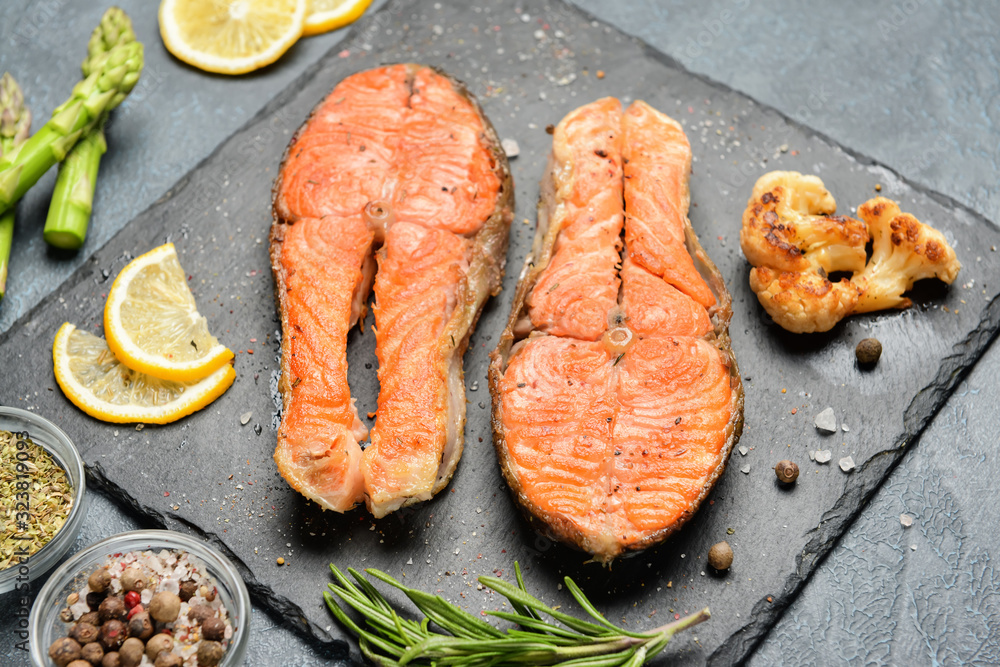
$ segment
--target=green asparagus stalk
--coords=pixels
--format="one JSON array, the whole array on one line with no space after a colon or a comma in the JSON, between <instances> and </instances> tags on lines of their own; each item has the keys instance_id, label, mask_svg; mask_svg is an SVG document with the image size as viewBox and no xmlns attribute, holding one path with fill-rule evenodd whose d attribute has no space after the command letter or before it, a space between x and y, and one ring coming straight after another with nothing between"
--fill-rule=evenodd
<instances>
[{"instance_id":1,"label":"green asparagus stalk","mask_svg":"<svg viewBox=\"0 0 1000 667\"><path fill-rule=\"evenodd\" d=\"M75 86L69 99L54 110L52 117L37 133L10 153L0 157L0 211L6 210L15 204L38 179L57 162L61 161L78 141L101 123L107 111L120 103L137 82L143 63L143 49L141 43L134 42L115 47L95 61L94 72Z\"/></svg>"},{"instance_id":2,"label":"green asparagus stalk","mask_svg":"<svg viewBox=\"0 0 1000 667\"><path fill-rule=\"evenodd\" d=\"M0 157L10 154L28 138L31 121L31 113L24 104L23 94L18 84L9 73L5 73L0 79ZM0 301L5 295L9 261L13 237L15 218L15 211L13 207L0 214Z\"/></svg>"},{"instance_id":3,"label":"green asparagus stalk","mask_svg":"<svg viewBox=\"0 0 1000 667\"><path fill-rule=\"evenodd\" d=\"M107 149L104 125L108 114L115 104L110 106L101 121L74 146L61 165L53 193L43 234L45 242L53 246L65 249L79 249L84 243L92 208L97 176L101 158ZM98 27L93 31L88 46L88 54L81 66L83 76L88 78L97 68L102 60L113 48L135 42L136 38L131 21L125 12L117 7L111 7L105 13Z\"/></svg>"}]
</instances>

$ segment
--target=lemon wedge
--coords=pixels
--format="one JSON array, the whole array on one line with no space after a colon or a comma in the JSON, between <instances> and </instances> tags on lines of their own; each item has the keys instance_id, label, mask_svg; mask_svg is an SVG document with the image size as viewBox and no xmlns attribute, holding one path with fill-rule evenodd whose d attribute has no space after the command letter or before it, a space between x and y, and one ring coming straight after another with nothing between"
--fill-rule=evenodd
<instances>
[{"instance_id":1,"label":"lemon wedge","mask_svg":"<svg viewBox=\"0 0 1000 667\"><path fill-rule=\"evenodd\" d=\"M372 0L309 0L309 6L304 28L303 36L309 36L323 33L337 29L350 24L357 20L371 4Z\"/></svg>"},{"instance_id":2,"label":"lemon wedge","mask_svg":"<svg viewBox=\"0 0 1000 667\"><path fill-rule=\"evenodd\" d=\"M166 48L179 59L202 70L224 74L240 74L252 71L273 63L293 45L302 34L309 0L162 0L159 12L160 32Z\"/></svg>"},{"instance_id":3,"label":"lemon wedge","mask_svg":"<svg viewBox=\"0 0 1000 667\"><path fill-rule=\"evenodd\" d=\"M224 393L234 382L236 375L232 365L226 364L204 379L193 382L176 382L163 380L133 371L118 361L103 339L78 329L70 323L66 323L58 330L53 347L54 370L57 382L68 399L90 416L106 422L163 424L173 422L206 406Z\"/></svg>"},{"instance_id":4,"label":"lemon wedge","mask_svg":"<svg viewBox=\"0 0 1000 667\"><path fill-rule=\"evenodd\" d=\"M207 320L199 313L173 244L167 243L133 260L117 276L109 293L104 312L104 327L108 346L120 362L132 370L166 380L186 382L205 378L228 363L235 356L208 331Z\"/></svg>"}]
</instances>

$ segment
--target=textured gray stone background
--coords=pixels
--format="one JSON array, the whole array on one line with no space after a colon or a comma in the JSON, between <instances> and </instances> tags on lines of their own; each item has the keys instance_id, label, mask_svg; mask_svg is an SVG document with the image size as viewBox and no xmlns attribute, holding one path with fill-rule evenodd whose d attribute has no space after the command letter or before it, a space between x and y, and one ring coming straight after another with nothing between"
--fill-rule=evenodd
<instances>
[{"instance_id":1,"label":"textured gray stone background","mask_svg":"<svg viewBox=\"0 0 1000 667\"><path fill-rule=\"evenodd\" d=\"M643 38L697 72L725 82L916 181L966 203L993 220L1000 218L1000 196L993 184L999 156L997 42L1000 14L992 4L900 0L894 3L719 0L694 4L632 0L613 3L588 0L577 3L603 19ZM995 349L984 358L760 648L754 663L997 664L998 580L989 558L998 541L991 517L998 502L994 484L1000 353ZM23 205L11 289L17 295L0 306L1 331L64 280L83 260L247 120L276 93L343 36L339 33L303 41L281 64L242 80L215 80L170 60L156 36L155 3L124 2L146 44L149 66L142 88L122 108L111 132L111 147L100 184L92 237L76 259L47 254L35 227L44 219L44 185ZM99 3L15 0L0 7L0 69L13 71L29 91L29 102L39 110L51 109L77 77L78 45L104 9ZM322 664L324 658L258 612L250 664ZM130 527L116 507L102 500L94 504L81 545ZM4 664L27 664L11 651L12 627L0 620ZM913 527L904 530L897 519L904 509L916 517ZM825 103L818 109L806 102L818 88Z\"/></svg>"}]
</instances>

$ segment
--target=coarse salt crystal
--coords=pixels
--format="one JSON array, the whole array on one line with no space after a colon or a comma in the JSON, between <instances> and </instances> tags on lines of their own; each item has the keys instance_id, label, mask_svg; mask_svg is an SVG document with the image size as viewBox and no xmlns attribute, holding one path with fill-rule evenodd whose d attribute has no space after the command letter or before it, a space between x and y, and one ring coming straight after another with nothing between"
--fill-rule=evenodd
<instances>
[{"instance_id":1,"label":"coarse salt crystal","mask_svg":"<svg viewBox=\"0 0 1000 667\"><path fill-rule=\"evenodd\" d=\"M520 151L518 142L514 139L506 138L501 141L501 146L505 153L509 158L513 158L519 155Z\"/></svg>"},{"instance_id":2,"label":"coarse salt crystal","mask_svg":"<svg viewBox=\"0 0 1000 667\"><path fill-rule=\"evenodd\" d=\"M73 614L75 620L78 620L83 614L88 613L90 609L85 600L81 599L80 601L74 604L69 607Z\"/></svg>"},{"instance_id":3,"label":"coarse salt crystal","mask_svg":"<svg viewBox=\"0 0 1000 667\"><path fill-rule=\"evenodd\" d=\"M902 513L899 518L900 522L903 527L909 527L913 525L914 519L912 515L906 513Z\"/></svg>"},{"instance_id":4,"label":"coarse salt crystal","mask_svg":"<svg viewBox=\"0 0 1000 667\"><path fill-rule=\"evenodd\" d=\"M815 458L816 462L821 463L826 463L830 461L832 457L832 452L829 450L819 450L815 452Z\"/></svg>"},{"instance_id":5,"label":"coarse salt crystal","mask_svg":"<svg viewBox=\"0 0 1000 667\"><path fill-rule=\"evenodd\" d=\"M855 468L855 464L852 457L848 456L843 458L839 461L839 465L841 469L845 472L850 472Z\"/></svg>"},{"instance_id":6,"label":"coarse salt crystal","mask_svg":"<svg viewBox=\"0 0 1000 667\"><path fill-rule=\"evenodd\" d=\"M832 407L828 407L815 416L815 426L818 430L829 433L837 432L837 421Z\"/></svg>"}]
</instances>

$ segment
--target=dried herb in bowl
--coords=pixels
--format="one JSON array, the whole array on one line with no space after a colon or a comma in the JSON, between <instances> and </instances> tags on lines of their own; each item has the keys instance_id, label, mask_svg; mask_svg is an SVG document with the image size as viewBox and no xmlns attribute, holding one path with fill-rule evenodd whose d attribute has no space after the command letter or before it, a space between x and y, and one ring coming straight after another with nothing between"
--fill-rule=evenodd
<instances>
[{"instance_id":1,"label":"dried herb in bowl","mask_svg":"<svg viewBox=\"0 0 1000 667\"><path fill-rule=\"evenodd\" d=\"M0 430L0 506L2 510L3 533L0 545L0 570L5 569L42 549L62 527L68 518L74 502L73 489L66 472L46 450L32 441L26 434Z\"/></svg>"}]
</instances>

